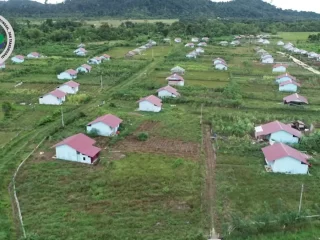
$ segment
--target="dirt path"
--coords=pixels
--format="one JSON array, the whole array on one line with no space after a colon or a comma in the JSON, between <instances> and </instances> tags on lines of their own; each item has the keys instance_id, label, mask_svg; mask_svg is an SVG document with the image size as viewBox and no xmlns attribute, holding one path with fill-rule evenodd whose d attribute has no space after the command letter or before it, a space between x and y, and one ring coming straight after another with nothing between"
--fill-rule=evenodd
<instances>
[{"instance_id":1,"label":"dirt path","mask_svg":"<svg viewBox=\"0 0 320 240\"><path fill-rule=\"evenodd\" d=\"M294 57L293 57L290 55L286 54L282 52L276 52L278 53L285 56L289 56L289 58L293 60L293 62L309 71L318 75L320 75L320 72L311 67L303 62Z\"/></svg>"},{"instance_id":2,"label":"dirt path","mask_svg":"<svg viewBox=\"0 0 320 240\"><path fill-rule=\"evenodd\" d=\"M215 213L215 193L216 191L215 182L216 156L216 152L212 144L211 139L211 130L209 126L205 125L203 127L203 145L206 157L206 186L205 197L208 204L209 211L210 217L210 224L211 230L210 235L211 239L218 239L218 237L215 228L215 224L217 219Z\"/></svg>"}]
</instances>

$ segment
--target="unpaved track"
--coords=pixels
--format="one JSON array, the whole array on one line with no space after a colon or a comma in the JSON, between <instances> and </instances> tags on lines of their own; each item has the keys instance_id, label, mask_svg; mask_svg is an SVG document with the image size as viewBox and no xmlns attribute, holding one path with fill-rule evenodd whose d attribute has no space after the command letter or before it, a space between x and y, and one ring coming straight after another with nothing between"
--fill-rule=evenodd
<instances>
[{"instance_id":1,"label":"unpaved track","mask_svg":"<svg viewBox=\"0 0 320 240\"><path fill-rule=\"evenodd\" d=\"M211 139L211 130L209 126L205 125L203 125L203 145L206 157L206 185L205 198L208 204L208 209L210 217L211 237L213 239L217 238L217 234L215 230L215 226L217 218L215 216L215 195L216 191L215 182L216 158L216 152L212 144Z\"/></svg>"}]
</instances>

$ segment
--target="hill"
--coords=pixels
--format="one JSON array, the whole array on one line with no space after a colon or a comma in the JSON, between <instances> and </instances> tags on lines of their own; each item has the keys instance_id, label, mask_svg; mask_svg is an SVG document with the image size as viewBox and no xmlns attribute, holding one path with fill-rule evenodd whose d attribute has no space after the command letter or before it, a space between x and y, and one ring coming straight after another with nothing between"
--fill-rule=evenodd
<instances>
[{"instance_id":1,"label":"hill","mask_svg":"<svg viewBox=\"0 0 320 240\"><path fill-rule=\"evenodd\" d=\"M81 16L85 17L104 16L128 18L195 18L202 17L239 18L264 19L320 19L320 14L309 12L301 12L289 10L283 10L261 0L236 0L229 2L212 2L208 0L182 0L178 1L174 0L110 0L67 0L63 3L54 5L52 4L43 4L28 0L10 0L6 2L0 2L0 14L7 16L9 15L29 17L36 16L46 17L67 16Z\"/></svg>"}]
</instances>

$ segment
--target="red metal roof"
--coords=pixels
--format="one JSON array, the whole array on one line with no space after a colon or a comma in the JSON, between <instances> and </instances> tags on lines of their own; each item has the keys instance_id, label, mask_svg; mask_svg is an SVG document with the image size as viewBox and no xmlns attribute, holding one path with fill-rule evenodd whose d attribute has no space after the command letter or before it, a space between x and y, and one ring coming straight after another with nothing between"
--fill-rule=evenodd
<instances>
[{"instance_id":1,"label":"red metal roof","mask_svg":"<svg viewBox=\"0 0 320 240\"><path fill-rule=\"evenodd\" d=\"M87 156L92 157L96 156L101 150L100 148L93 146L93 143L94 145L96 141L81 133L77 134L67 138L52 147L59 147L57 146L67 145L79 152Z\"/></svg>"},{"instance_id":2,"label":"red metal roof","mask_svg":"<svg viewBox=\"0 0 320 240\"><path fill-rule=\"evenodd\" d=\"M260 126L262 129L262 131L258 132L256 131L255 133L256 137L260 136L264 136L269 135L276 132L280 131L284 131L293 135L299 138L302 136L301 132L285 124L278 121L274 121Z\"/></svg>"},{"instance_id":3,"label":"red metal roof","mask_svg":"<svg viewBox=\"0 0 320 240\"><path fill-rule=\"evenodd\" d=\"M77 75L77 71L72 69L69 69L64 72L71 74L69 75Z\"/></svg>"},{"instance_id":4,"label":"red metal roof","mask_svg":"<svg viewBox=\"0 0 320 240\"><path fill-rule=\"evenodd\" d=\"M72 81L69 81L63 84L63 85L67 85L73 88L78 87L80 84L76 82L71 80Z\"/></svg>"},{"instance_id":5,"label":"red metal roof","mask_svg":"<svg viewBox=\"0 0 320 240\"><path fill-rule=\"evenodd\" d=\"M280 79L284 77L288 77L292 79L292 80L296 80L296 78L287 73L283 74L277 77L276 79Z\"/></svg>"},{"instance_id":6,"label":"red metal roof","mask_svg":"<svg viewBox=\"0 0 320 240\"><path fill-rule=\"evenodd\" d=\"M20 55L16 55L15 57L22 60L24 59L24 56Z\"/></svg>"},{"instance_id":7,"label":"red metal roof","mask_svg":"<svg viewBox=\"0 0 320 240\"><path fill-rule=\"evenodd\" d=\"M293 84L299 87L301 87L301 85L295 81L293 80L290 80L280 83L280 86L284 86L289 84Z\"/></svg>"},{"instance_id":8,"label":"red metal roof","mask_svg":"<svg viewBox=\"0 0 320 240\"><path fill-rule=\"evenodd\" d=\"M36 52L34 52L30 53L30 54L36 57L39 57L40 55L40 54Z\"/></svg>"},{"instance_id":9,"label":"red metal roof","mask_svg":"<svg viewBox=\"0 0 320 240\"><path fill-rule=\"evenodd\" d=\"M181 96L180 95L176 89L170 86L167 86L163 87L157 90L157 92L159 92L163 90L165 90L177 96Z\"/></svg>"},{"instance_id":10,"label":"red metal roof","mask_svg":"<svg viewBox=\"0 0 320 240\"><path fill-rule=\"evenodd\" d=\"M91 125L95 123L101 122L113 128L117 127L122 121L121 119L116 116L115 116L111 114L109 114L99 117L93 121L87 124L90 125Z\"/></svg>"},{"instance_id":11,"label":"red metal roof","mask_svg":"<svg viewBox=\"0 0 320 240\"><path fill-rule=\"evenodd\" d=\"M166 78L166 80L171 81L184 81L183 77L182 77L179 75L175 73L175 74L172 75Z\"/></svg>"},{"instance_id":12,"label":"red metal roof","mask_svg":"<svg viewBox=\"0 0 320 240\"><path fill-rule=\"evenodd\" d=\"M50 94L58 98L62 98L67 95L66 93L58 89L55 90L47 94L48 96Z\"/></svg>"},{"instance_id":13,"label":"red metal roof","mask_svg":"<svg viewBox=\"0 0 320 240\"><path fill-rule=\"evenodd\" d=\"M296 93L294 94L293 94L283 98L283 101L288 102L303 102L307 104L308 104L308 102L307 98Z\"/></svg>"},{"instance_id":14,"label":"red metal roof","mask_svg":"<svg viewBox=\"0 0 320 240\"><path fill-rule=\"evenodd\" d=\"M268 162L276 161L282 158L286 157L290 157L295 159L303 163L308 164L309 164L307 160L311 158L311 157L285 144L281 143L276 143L274 144L266 147L262 149L263 153L265 157Z\"/></svg>"},{"instance_id":15,"label":"red metal roof","mask_svg":"<svg viewBox=\"0 0 320 240\"><path fill-rule=\"evenodd\" d=\"M212 60L214 61L219 60L225 62L226 62L224 59L220 58L216 58Z\"/></svg>"},{"instance_id":16,"label":"red metal roof","mask_svg":"<svg viewBox=\"0 0 320 240\"><path fill-rule=\"evenodd\" d=\"M157 97L153 95L150 95L150 96L143 98L142 98L137 102L147 101L159 107L163 106L162 105L162 100Z\"/></svg>"},{"instance_id":17,"label":"red metal roof","mask_svg":"<svg viewBox=\"0 0 320 240\"><path fill-rule=\"evenodd\" d=\"M106 54L101 55L106 58L110 58L110 55Z\"/></svg>"},{"instance_id":18,"label":"red metal roof","mask_svg":"<svg viewBox=\"0 0 320 240\"><path fill-rule=\"evenodd\" d=\"M88 52L83 48L79 48L78 51L84 52Z\"/></svg>"},{"instance_id":19,"label":"red metal roof","mask_svg":"<svg viewBox=\"0 0 320 240\"><path fill-rule=\"evenodd\" d=\"M289 67L287 65L283 64L276 64L272 67L275 68L282 67L282 66L286 68Z\"/></svg>"},{"instance_id":20,"label":"red metal roof","mask_svg":"<svg viewBox=\"0 0 320 240\"><path fill-rule=\"evenodd\" d=\"M90 71L92 68L91 66L87 64L82 64L84 65L80 65Z\"/></svg>"}]
</instances>

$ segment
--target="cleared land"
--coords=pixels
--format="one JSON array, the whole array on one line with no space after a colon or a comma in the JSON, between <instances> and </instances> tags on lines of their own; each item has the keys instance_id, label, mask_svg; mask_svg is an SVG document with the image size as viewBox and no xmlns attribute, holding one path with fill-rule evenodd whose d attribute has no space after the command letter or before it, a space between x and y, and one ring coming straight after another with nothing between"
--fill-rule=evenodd
<instances>
[{"instance_id":1,"label":"cleared land","mask_svg":"<svg viewBox=\"0 0 320 240\"><path fill-rule=\"evenodd\" d=\"M0 72L1 101L13 102L14 110L10 118L1 120L0 144L7 147L0 150L3 156L0 162L1 188L0 221L0 239L16 239L19 235L19 228L12 216L7 188L15 167L44 137L49 137L36 153L27 161L17 179L18 193L27 233L36 235L41 239L125 239L203 239L208 235L213 221L216 232L221 233L242 225L245 230L238 232L231 239L279 239L284 240L314 238L319 234L318 221L305 222L283 229L283 225L269 228L258 236L255 228L243 224L259 218L262 222L269 216L297 212L301 183L305 183L305 193L303 199L303 210L311 214L317 214L319 210L320 192L318 186L319 172L319 155L312 161L311 176L291 176L266 173L264 169L264 160L260 149L264 144L255 144L252 136L254 125L276 120L287 122L297 119L320 126L320 101L318 95L320 84L318 77L292 63L290 59L275 54L281 49L273 45L278 40L270 40L274 43L265 49L275 55L277 61L289 64L289 72L302 82L301 93L309 99L311 104L303 109L281 105L282 98L288 94L278 92L270 66L260 64L253 45L245 44L238 48L209 45L204 55L195 60L187 60L184 55L190 50L178 45L160 45L130 59L125 59L122 55L138 46L121 47L116 44L87 44L90 56L107 53L114 57L111 61L94 68L90 74L79 76L80 92L85 100L69 98L63 106L66 128L61 128L60 107L41 106L36 104L39 96L53 89L61 83L55 78L58 72L67 68L75 68L85 62L87 58L77 58L72 53L77 44L47 45L31 49L21 49L21 55L36 50L49 57L37 60L28 60L19 66L8 63L7 70ZM104 148L98 166L87 166L52 159L55 151L50 147L62 139L76 133L84 132L86 124L96 117L108 113L115 114L124 120L124 128L117 138L97 138L97 146ZM136 112L138 98L157 93L157 89L166 85L165 79L170 73L170 69L177 65L186 69L186 86L179 88L182 98L175 100L165 100L162 113L146 113ZM211 126L217 135L215 171L206 176L206 162L210 141L202 147L201 105L203 105L203 123ZM238 101L225 95L224 88L234 81L239 85L242 100ZM224 72L212 69L213 57L222 57L229 63L229 70ZM146 142L137 141L137 135L141 132L147 132L150 137ZM292 36L280 33L286 42L294 40ZM101 71L103 78L103 88L99 87ZM309 65L314 66L314 62L304 58ZM296 40L305 40L305 36L300 35ZM210 212L214 212L214 219L210 219ZM24 82L21 86L13 87L20 82ZM210 167L214 162L207 162Z\"/></svg>"}]
</instances>

